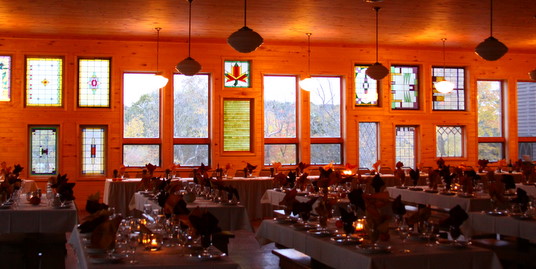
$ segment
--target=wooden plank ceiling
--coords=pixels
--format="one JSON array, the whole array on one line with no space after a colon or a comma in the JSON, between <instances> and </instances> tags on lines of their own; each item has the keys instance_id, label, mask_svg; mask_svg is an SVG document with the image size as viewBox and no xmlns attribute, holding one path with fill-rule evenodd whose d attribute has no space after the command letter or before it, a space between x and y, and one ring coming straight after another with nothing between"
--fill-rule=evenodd
<instances>
[{"instance_id":1,"label":"wooden plank ceiling","mask_svg":"<svg viewBox=\"0 0 536 269\"><path fill-rule=\"evenodd\" d=\"M387 0L374 4L359 0L248 0L247 25L262 35L266 44L305 44L307 39L305 33L312 32L313 45L323 44L353 46L369 45L374 43L375 17L372 7L376 5L380 6L380 46L442 47L441 38L447 38L447 46L451 48L473 48L490 35L490 0ZM185 42L188 34L188 0L2 0L0 4L0 37L27 37L122 40L156 40L155 27L162 27L161 40ZM536 52L536 0L494 0L493 35L511 49L532 52ZM192 42L223 42L233 32L243 26L244 0L194 0L192 6Z\"/></svg>"}]
</instances>

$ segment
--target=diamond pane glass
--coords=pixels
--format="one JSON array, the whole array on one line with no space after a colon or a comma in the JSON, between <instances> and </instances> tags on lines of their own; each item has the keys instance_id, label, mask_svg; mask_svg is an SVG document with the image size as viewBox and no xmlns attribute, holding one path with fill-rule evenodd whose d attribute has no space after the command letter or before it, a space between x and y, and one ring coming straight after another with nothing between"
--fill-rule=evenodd
<instances>
[{"instance_id":1,"label":"diamond pane glass","mask_svg":"<svg viewBox=\"0 0 536 269\"><path fill-rule=\"evenodd\" d=\"M504 159L503 148L503 144L501 143L479 143L478 146L478 159L486 159L490 161L491 162L495 162Z\"/></svg>"},{"instance_id":2,"label":"diamond pane glass","mask_svg":"<svg viewBox=\"0 0 536 269\"><path fill-rule=\"evenodd\" d=\"M341 137L341 108L340 104L341 100L341 77L313 77L318 86L310 92L310 134L312 138L329 137Z\"/></svg>"},{"instance_id":3,"label":"diamond pane glass","mask_svg":"<svg viewBox=\"0 0 536 269\"><path fill-rule=\"evenodd\" d=\"M378 85L376 80L372 79L365 73L369 66L370 65L355 65L355 98L356 98L355 102L356 106L378 106Z\"/></svg>"},{"instance_id":4,"label":"diamond pane glass","mask_svg":"<svg viewBox=\"0 0 536 269\"><path fill-rule=\"evenodd\" d=\"M142 167L149 163L159 166L160 164L160 145L123 145L123 164L128 167Z\"/></svg>"},{"instance_id":5,"label":"diamond pane glass","mask_svg":"<svg viewBox=\"0 0 536 269\"><path fill-rule=\"evenodd\" d=\"M110 59L79 59L79 107L109 107L110 97Z\"/></svg>"},{"instance_id":6,"label":"diamond pane glass","mask_svg":"<svg viewBox=\"0 0 536 269\"><path fill-rule=\"evenodd\" d=\"M225 82L224 83L225 87L236 88L247 88L251 87L250 82L250 61L224 61Z\"/></svg>"},{"instance_id":7,"label":"diamond pane glass","mask_svg":"<svg viewBox=\"0 0 536 269\"><path fill-rule=\"evenodd\" d=\"M463 138L462 127L458 126L437 126L436 128L437 150L436 157L462 157L463 153Z\"/></svg>"},{"instance_id":8,"label":"diamond pane glass","mask_svg":"<svg viewBox=\"0 0 536 269\"><path fill-rule=\"evenodd\" d=\"M10 101L10 97L11 75L11 57L9 56L0 56L0 85L1 83L0 90L0 101Z\"/></svg>"},{"instance_id":9,"label":"diamond pane glass","mask_svg":"<svg viewBox=\"0 0 536 269\"><path fill-rule=\"evenodd\" d=\"M94 174L103 175L105 172L105 153L106 129L103 127L83 127L81 131L82 137L82 174Z\"/></svg>"},{"instance_id":10,"label":"diamond pane glass","mask_svg":"<svg viewBox=\"0 0 536 269\"><path fill-rule=\"evenodd\" d=\"M208 138L209 120L209 76L205 74L191 76L187 76L180 74L173 75L174 95L174 138Z\"/></svg>"},{"instance_id":11,"label":"diamond pane glass","mask_svg":"<svg viewBox=\"0 0 536 269\"><path fill-rule=\"evenodd\" d=\"M296 112L296 104L297 80L295 76L264 76L264 134L265 138L296 138L296 123L297 119Z\"/></svg>"},{"instance_id":12,"label":"diamond pane glass","mask_svg":"<svg viewBox=\"0 0 536 269\"><path fill-rule=\"evenodd\" d=\"M341 144L311 144L311 164L315 165L332 163L335 164L342 164L342 148Z\"/></svg>"},{"instance_id":13,"label":"diamond pane glass","mask_svg":"<svg viewBox=\"0 0 536 269\"><path fill-rule=\"evenodd\" d=\"M26 58L26 106L62 106L62 68L63 60L59 58Z\"/></svg>"},{"instance_id":14,"label":"diamond pane glass","mask_svg":"<svg viewBox=\"0 0 536 269\"><path fill-rule=\"evenodd\" d=\"M518 157L519 159L523 159L523 156L526 155L530 156L531 161L536 159L536 143L530 142L520 142L518 146Z\"/></svg>"},{"instance_id":15,"label":"diamond pane glass","mask_svg":"<svg viewBox=\"0 0 536 269\"><path fill-rule=\"evenodd\" d=\"M477 95L478 113L478 137L502 137L502 89L500 81L477 81L478 97Z\"/></svg>"},{"instance_id":16,"label":"diamond pane glass","mask_svg":"<svg viewBox=\"0 0 536 269\"><path fill-rule=\"evenodd\" d=\"M374 122L359 122L359 167L373 168L371 167L378 159L378 123Z\"/></svg>"},{"instance_id":17,"label":"diamond pane glass","mask_svg":"<svg viewBox=\"0 0 536 269\"><path fill-rule=\"evenodd\" d=\"M57 163L58 127L30 127L30 152L31 162L30 166L32 175L52 175L56 174L57 168Z\"/></svg>"},{"instance_id":18,"label":"diamond pane glass","mask_svg":"<svg viewBox=\"0 0 536 269\"><path fill-rule=\"evenodd\" d=\"M411 167L415 168L416 154L415 155L416 149L416 127L412 126L396 126L396 154L395 158L396 158L395 162L401 161L405 167Z\"/></svg>"},{"instance_id":19,"label":"diamond pane glass","mask_svg":"<svg viewBox=\"0 0 536 269\"><path fill-rule=\"evenodd\" d=\"M199 166L202 164L209 165L209 145L203 144L198 144L194 145L188 144L183 144L181 145L174 145L174 163L179 164L182 166Z\"/></svg>"},{"instance_id":20,"label":"diamond pane glass","mask_svg":"<svg viewBox=\"0 0 536 269\"><path fill-rule=\"evenodd\" d=\"M123 133L124 138L158 138L160 135L160 89L156 86L149 84L154 76L154 74L126 73L124 75L123 101L124 109L124 124Z\"/></svg>"},{"instance_id":21,"label":"diamond pane glass","mask_svg":"<svg viewBox=\"0 0 536 269\"><path fill-rule=\"evenodd\" d=\"M517 82L517 106L518 110L517 114L518 130L518 137L535 137L536 135L536 82Z\"/></svg>"},{"instance_id":22,"label":"diamond pane glass","mask_svg":"<svg viewBox=\"0 0 536 269\"><path fill-rule=\"evenodd\" d=\"M392 109L419 109L419 95L418 74L419 68L415 66L391 66L391 105Z\"/></svg>"},{"instance_id":23,"label":"diamond pane glass","mask_svg":"<svg viewBox=\"0 0 536 269\"><path fill-rule=\"evenodd\" d=\"M441 67L432 67L432 77L433 107L434 110L448 110L461 111L465 110L465 68L453 68L449 67L445 68ZM435 89L435 83L438 82L443 81L446 80L454 84L455 86L453 91L449 93L444 94L439 92Z\"/></svg>"},{"instance_id":24,"label":"diamond pane glass","mask_svg":"<svg viewBox=\"0 0 536 269\"><path fill-rule=\"evenodd\" d=\"M297 165L297 144L265 144L265 148L264 165L270 165L274 162L279 162L283 165Z\"/></svg>"}]
</instances>

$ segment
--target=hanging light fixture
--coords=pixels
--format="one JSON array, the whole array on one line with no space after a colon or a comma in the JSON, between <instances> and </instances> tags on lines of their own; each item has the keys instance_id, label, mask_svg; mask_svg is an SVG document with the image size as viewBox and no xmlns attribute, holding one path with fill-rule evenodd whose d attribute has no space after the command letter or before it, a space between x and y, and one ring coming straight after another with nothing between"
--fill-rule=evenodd
<instances>
[{"instance_id":1,"label":"hanging light fixture","mask_svg":"<svg viewBox=\"0 0 536 269\"><path fill-rule=\"evenodd\" d=\"M384 66L380 63L378 61L378 15L380 8L381 7L374 7L374 9L376 13L376 61L374 64L367 68L366 73L367 75L373 79L377 80L381 80L382 79L389 74L389 70Z\"/></svg>"},{"instance_id":2,"label":"hanging light fixture","mask_svg":"<svg viewBox=\"0 0 536 269\"><path fill-rule=\"evenodd\" d=\"M446 38L442 38L443 44L443 80L434 84L436 90L444 94L450 93L454 89L455 85L451 82L446 80L446 63L445 48L445 44Z\"/></svg>"},{"instance_id":3,"label":"hanging light fixture","mask_svg":"<svg viewBox=\"0 0 536 269\"><path fill-rule=\"evenodd\" d=\"M529 72L529 76L532 80L536 80L536 69L533 70Z\"/></svg>"},{"instance_id":4,"label":"hanging light fixture","mask_svg":"<svg viewBox=\"0 0 536 269\"><path fill-rule=\"evenodd\" d=\"M308 38L308 68L307 73L305 78L299 82L300 87L304 90L306 91L310 91L316 89L317 85L317 81L310 76L310 59L311 51L310 40L312 33L306 33L306 34Z\"/></svg>"},{"instance_id":5,"label":"hanging light fixture","mask_svg":"<svg viewBox=\"0 0 536 269\"><path fill-rule=\"evenodd\" d=\"M244 0L244 26L235 32L230 35L227 40L228 44L236 50L241 53L249 53L254 51L263 44L263 38L256 32L246 26L247 12L247 0Z\"/></svg>"},{"instance_id":6,"label":"hanging light fixture","mask_svg":"<svg viewBox=\"0 0 536 269\"><path fill-rule=\"evenodd\" d=\"M481 57L485 60L490 61L494 61L500 59L503 55L507 53L508 49L505 44L504 44L492 36L493 28L493 0L490 0L490 36L478 45L475 49L475 53Z\"/></svg>"},{"instance_id":7,"label":"hanging light fixture","mask_svg":"<svg viewBox=\"0 0 536 269\"><path fill-rule=\"evenodd\" d=\"M156 73L153 78L153 85L157 87L158 88L162 88L166 86L168 82L168 78L165 78L159 70L159 44L160 34L161 27L156 27L155 29L157 32L157 40L156 59Z\"/></svg>"},{"instance_id":8,"label":"hanging light fixture","mask_svg":"<svg viewBox=\"0 0 536 269\"><path fill-rule=\"evenodd\" d=\"M191 9L192 1L194 0L187 0L189 3L189 25L188 46L188 57L186 58L182 61L177 64L176 69L179 72L187 76L192 76L198 73L201 69L201 64L199 63L194 59L190 57L191 45Z\"/></svg>"}]
</instances>

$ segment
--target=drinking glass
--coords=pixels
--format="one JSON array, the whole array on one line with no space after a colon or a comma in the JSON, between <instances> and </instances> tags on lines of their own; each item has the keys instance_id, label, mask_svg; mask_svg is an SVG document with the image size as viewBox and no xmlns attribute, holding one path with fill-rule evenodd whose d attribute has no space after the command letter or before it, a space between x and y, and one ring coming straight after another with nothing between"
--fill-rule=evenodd
<instances>
[{"instance_id":1,"label":"drinking glass","mask_svg":"<svg viewBox=\"0 0 536 269\"><path fill-rule=\"evenodd\" d=\"M139 244L140 234L139 232L133 232L129 234L129 236L128 243L130 255L131 255L129 261L130 264L137 264L138 262L136 259L135 255L136 253L136 249Z\"/></svg>"}]
</instances>

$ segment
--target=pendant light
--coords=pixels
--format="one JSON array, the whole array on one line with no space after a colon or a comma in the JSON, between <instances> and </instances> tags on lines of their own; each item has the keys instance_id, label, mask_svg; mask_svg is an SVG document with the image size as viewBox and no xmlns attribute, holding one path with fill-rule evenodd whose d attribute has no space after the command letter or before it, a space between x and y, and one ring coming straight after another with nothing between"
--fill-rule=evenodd
<instances>
[{"instance_id":1,"label":"pendant light","mask_svg":"<svg viewBox=\"0 0 536 269\"><path fill-rule=\"evenodd\" d=\"M378 61L378 15L380 8L381 7L374 7L374 9L376 13L376 61L374 64L367 68L366 73L367 75L373 79L377 80L381 80L382 79L389 74L389 70L384 66L380 63Z\"/></svg>"},{"instance_id":2,"label":"pendant light","mask_svg":"<svg viewBox=\"0 0 536 269\"><path fill-rule=\"evenodd\" d=\"M529 76L532 80L536 80L536 69L532 70L530 73L529 71Z\"/></svg>"},{"instance_id":3,"label":"pendant light","mask_svg":"<svg viewBox=\"0 0 536 269\"><path fill-rule=\"evenodd\" d=\"M177 64L176 69L179 72L187 76L192 76L198 73L201 69L201 64L199 63L194 59L190 57L191 45L191 9L192 1L194 0L187 0L189 3L189 25L188 46L188 57L186 58L182 61Z\"/></svg>"},{"instance_id":4,"label":"pendant light","mask_svg":"<svg viewBox=\"0 0 536 269\"><path fill-rule=\"evenodd\" d=\"M153 85L154 85L158 88L162 88L166 86L168 82L168 78L165 78L159 70L159 44L160 34L161 27L156 27L155 29L157 32L157 40L156 59L156 73L153 78Z\"/></svg>"},{"instance_id":5,"label":"pendant light","mask_svg":"<svg viewBox=\"0 0 536 269\"><path fill-rule=\"evenodd\" d=\"M311 51L310 40L312 33L306 33L306 34L308 38L308 67L307 71L306 78L305 78L299 82L299 84L302 89L306 91L310 91L316 89L317 85L317 81L310 76L310 59Z\"/></svg>"},{"instance_id":6,"label":"pendant light","mask_svg":"<svg viewBox=\"0 0 536 269\"><path fill-rule=\"evenodd\" d=\"M449 93L454 90L455 85L451 82L446 80L446 63L445 48L445 44L446 38L442 38L443 44L443 80L434 84L436 90L441 93L445 94Z\"/></svg>"},{"instance_id":7,"label":"pendant light","mask_svg":"<svg viewBox=\"0 0 536 269\"><path fill-rule=\"evenodd\" d=\"M247 12L247 0L244 0L244 26L235 32L230 35L227 40L228 44L236 50L241 53L249 53L255 51L258 47L262 45L264 40L258 33L246 26Z\"/></svg>"},{"instance_id":8,"label":"pendant light","mask_svg":"<svg viewBox=\"0 0 536 269\"><path fill-rule=\"evenodd\" d=\"M475 53L481 57L485 60L490 61L494 61L500 59L503 55L507 53L508 49L505 44L504 44L492 36L493 28L493 0L490 0L490 36L478 45L475 49Z\"/></svg>"}]
</instances>

